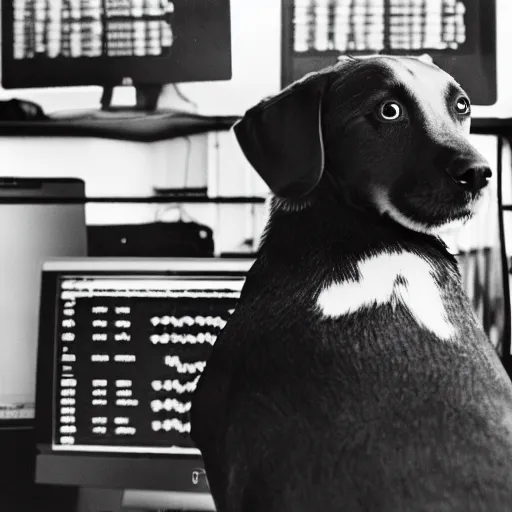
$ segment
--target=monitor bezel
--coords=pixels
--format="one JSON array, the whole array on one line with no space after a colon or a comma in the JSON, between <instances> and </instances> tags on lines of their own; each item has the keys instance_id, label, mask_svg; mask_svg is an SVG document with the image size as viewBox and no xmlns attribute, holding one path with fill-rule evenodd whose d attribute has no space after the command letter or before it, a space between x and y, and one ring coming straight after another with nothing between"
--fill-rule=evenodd
<instances>
[{"instance_id":1,"label":"monitor bezel","mask_svg":"<svg viewBox=\"0 0 512 512\"><path fill-rule=\"evenodd\" d=\"M1 73L2 87L6 89L17 89L77 86L93 86L112 87L120 85L163 85L171 83L217 81L232 79L231 21L230 0L216 0L212 2L205 2L201 0L189 0L181 3L182 9L174 15L181 17L175 26L175 38L169 58L155 56L135 57L84 57L78 58L62 57L54 59L44 58L39 65L32 58L25 61L14 59L13 20L14 0L6 0L2 2L1 40L2 44ZM193 37L186 36L195 29ZM162 65L167 59L169 66Z\"/></svg>"},{"instance_id":2,"label":"monitor bezel","mask_svg":"<svg viewBox=\"0 0 512 512\"><path fill-rule=\"evenodd\" d=\"M200 276L245 277L253 263L254 259L194 258L161 259L157 258L61 258L50 260L44 263L42 271L38 349L37 359L35 435L36 441L36 481L40 483L64 485L80 485L98 487L199 492L198 488L192 484L190 473L196 468L203 468L202 456L194 454L189 455L156 453L146 454L99 452L65 451L53 449L53 438L54 368L56 344L55 336L56 322L56 303L60 278L67 275L93 276L110 275L122 276L141 275L154 277L161 276Z\"/></svg>"}]
</instances>

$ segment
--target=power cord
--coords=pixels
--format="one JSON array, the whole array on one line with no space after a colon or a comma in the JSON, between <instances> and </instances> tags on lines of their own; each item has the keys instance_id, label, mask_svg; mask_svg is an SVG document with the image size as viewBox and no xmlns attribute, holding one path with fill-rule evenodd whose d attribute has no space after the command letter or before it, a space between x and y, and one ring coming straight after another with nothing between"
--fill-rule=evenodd
<instances>
[{"instance_id":1,"label":"power cord","mask_svg":"<svg viewBox=\"0 0 512 512\"><path fill-rule=\"evenodd\" d=\"M185 95L183 93L176 83L172 84L177 94L182 100L191 105L195 108L197 109L198 107L197 103L196 103L191 100Z\"/></svg>"}]
</instances>

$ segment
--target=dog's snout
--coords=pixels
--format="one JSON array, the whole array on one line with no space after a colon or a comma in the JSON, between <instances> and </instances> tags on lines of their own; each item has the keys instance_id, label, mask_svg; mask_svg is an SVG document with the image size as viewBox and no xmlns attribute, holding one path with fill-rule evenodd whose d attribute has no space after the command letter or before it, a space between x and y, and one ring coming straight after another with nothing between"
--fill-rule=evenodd
<instances>
[{"instance_id":1,"label":"dog's snout","mask_svg":"<svg viewBox=\"0 0 512 512\"><path fill-rule=\"evenodd\" d=\"M466 161L458 160L448 169L448 173L457 185L474 194L487 186L490 178L492 177L492 171L486 163L479 161Z\"/></svg>"}]
</instances>

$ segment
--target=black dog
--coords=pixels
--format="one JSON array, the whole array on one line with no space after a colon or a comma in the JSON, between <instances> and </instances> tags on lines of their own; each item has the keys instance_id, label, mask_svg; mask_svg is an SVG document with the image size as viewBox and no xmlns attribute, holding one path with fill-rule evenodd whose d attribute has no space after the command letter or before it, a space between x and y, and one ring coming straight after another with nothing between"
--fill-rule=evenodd
<instances>
[{"instance_id":1,"label":"black dog","mask_svg":"<svg viewBox=\"0 0 512 512\"><path fill-rule=\"evenodd\" d=\"M512 511L512 384L474 315L462 288L456 262L437 235L446 225L470 219L491 173L485 160L469 143L470 101L459 85L436 66L411 58L376 57L362 60L352 58L304 79L248 111L234 130L247 159L274 192L269 220L256 261L249 274L238 307L218 339L199 384L192 405L192 438L202 452L212 494L219 512Z\"/></svg>"}]
</instances>

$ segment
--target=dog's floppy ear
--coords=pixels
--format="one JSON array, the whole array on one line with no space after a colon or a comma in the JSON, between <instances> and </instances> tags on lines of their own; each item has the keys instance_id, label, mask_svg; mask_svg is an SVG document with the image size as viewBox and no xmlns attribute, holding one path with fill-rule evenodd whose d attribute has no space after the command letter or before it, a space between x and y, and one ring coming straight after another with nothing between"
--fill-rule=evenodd
<instances>
[{"instance_id":1,"label":"dog's floppy ear","mask_svg":"<svg viewBox=\"0 0 512 512\"><path fill-rule=\"evenodd\" d=\"M327 79L327 75L311 74L270 99L264 101L247 111L245 115L233 128L240 146L247 159L276 196L284 198L299 198L308 194L319 183L324 167L324 154L321 127L321 105L323 92Z\"/></svg>"}]
</instances>

